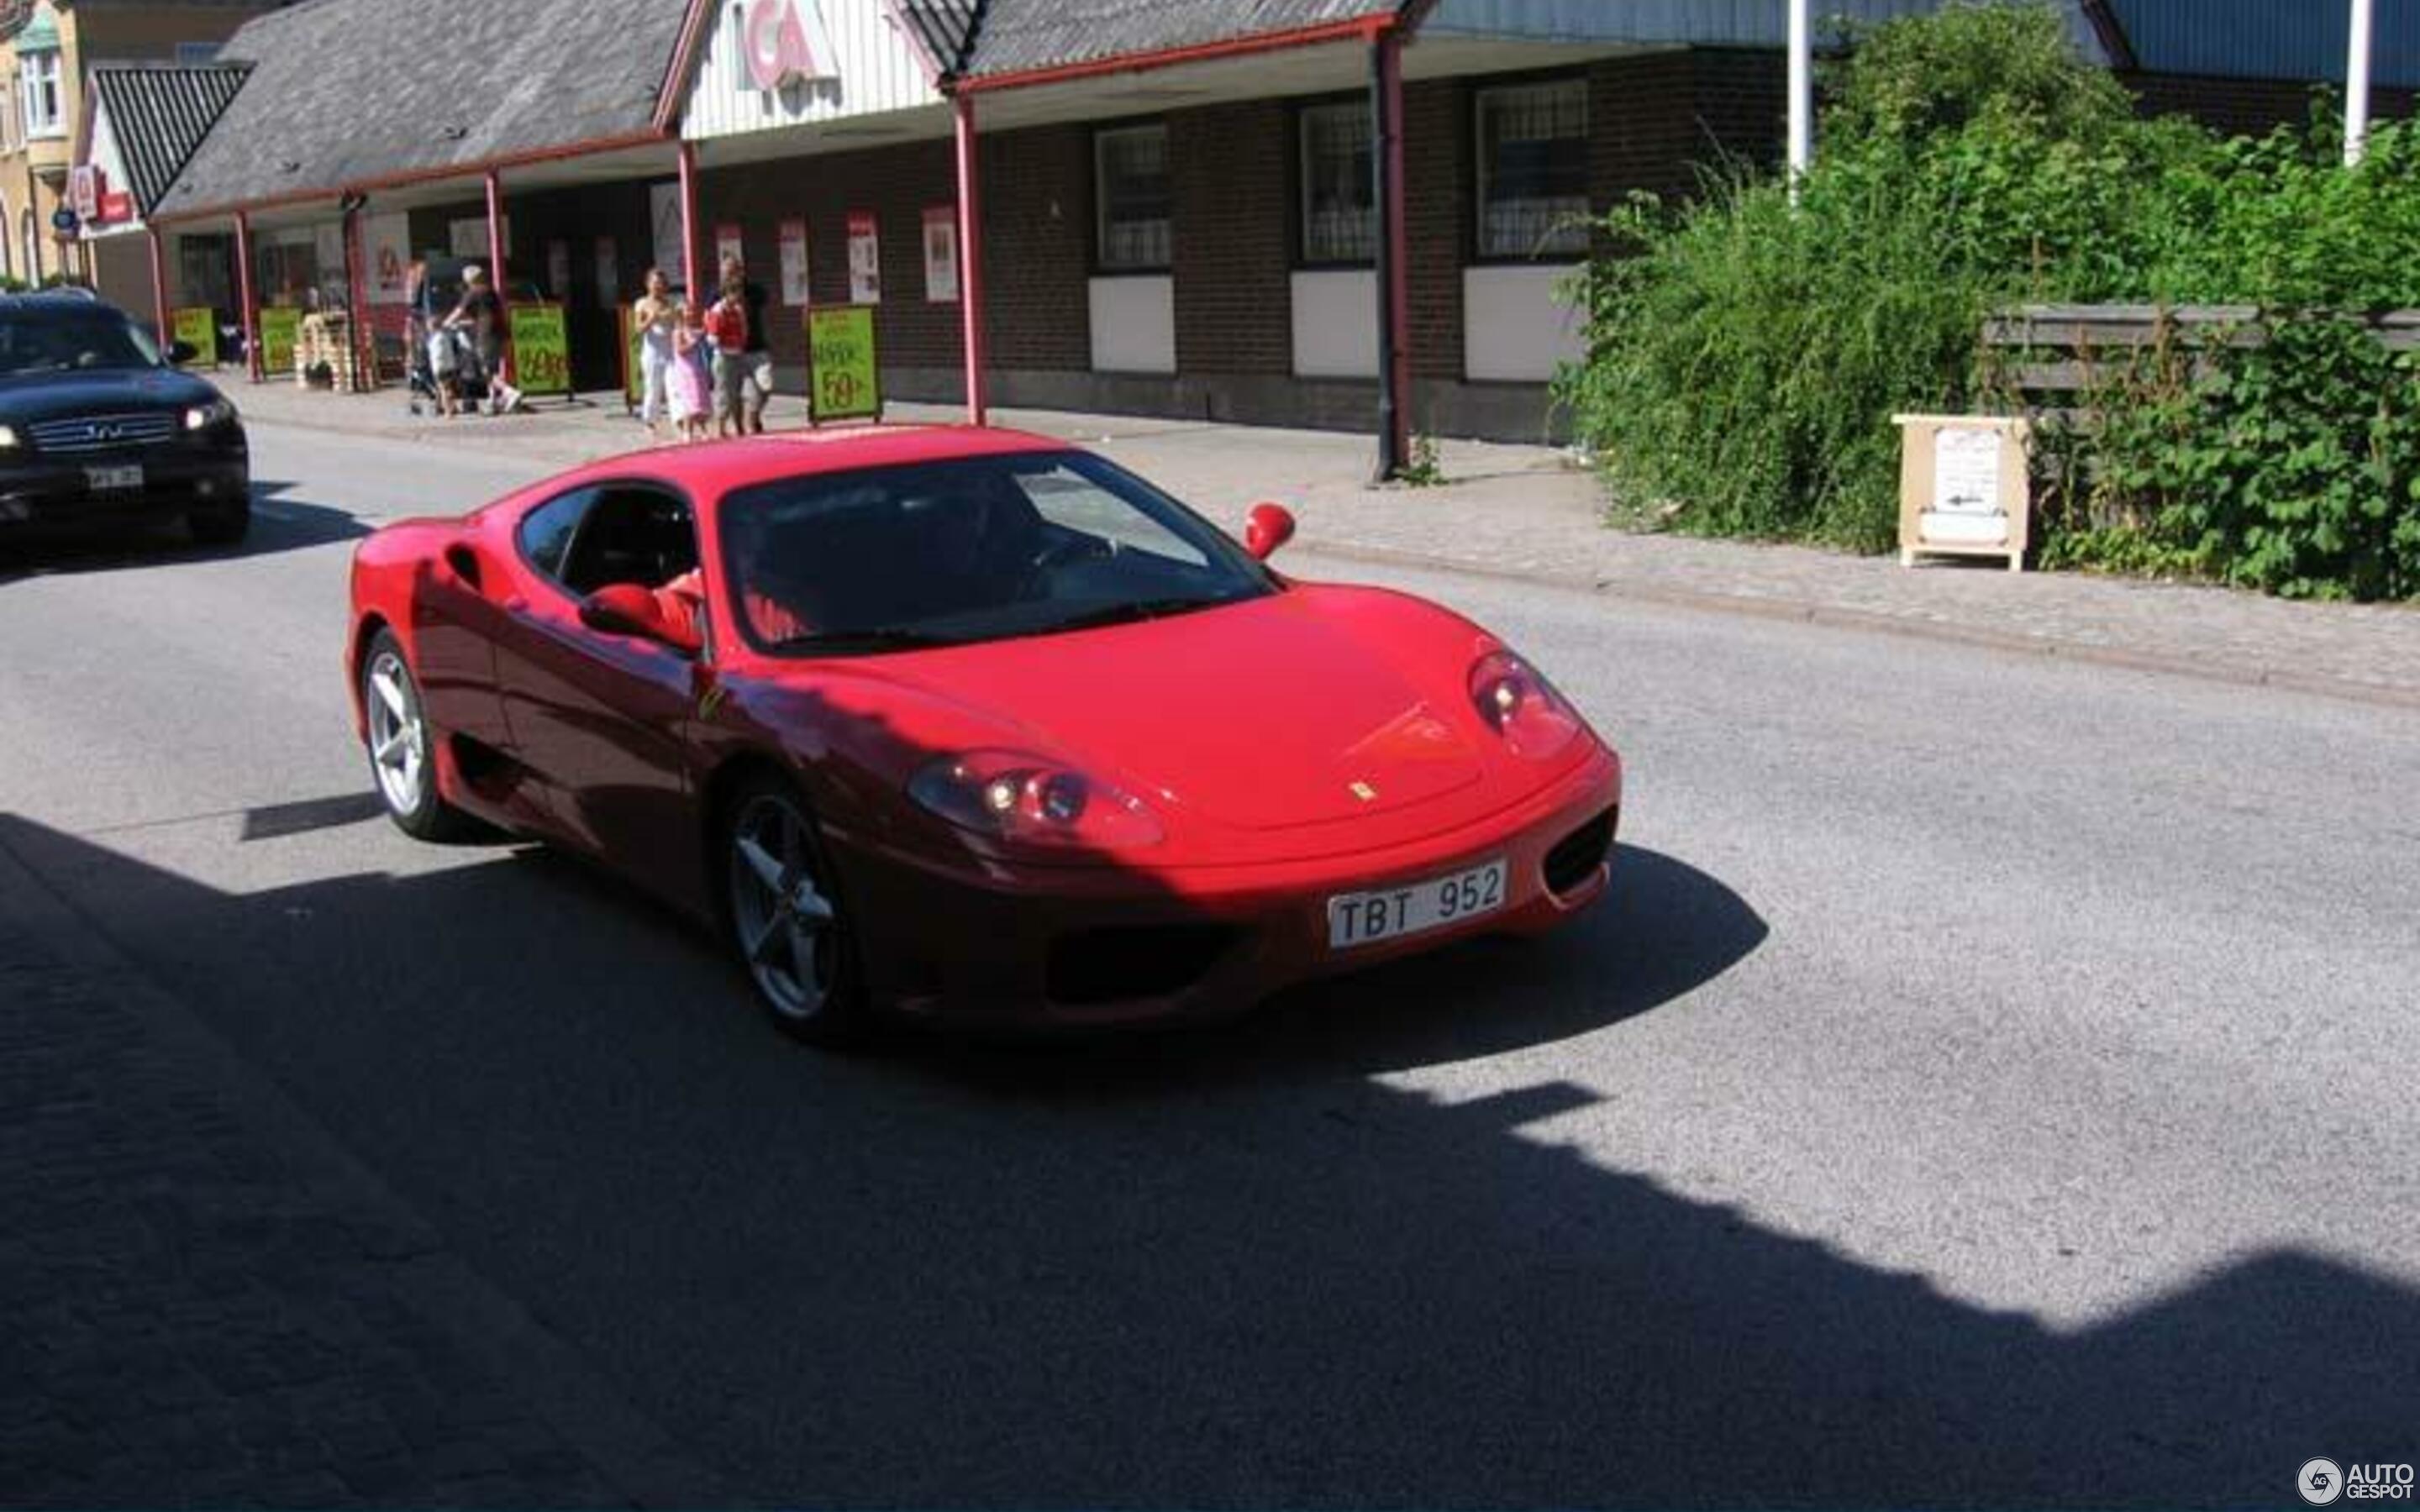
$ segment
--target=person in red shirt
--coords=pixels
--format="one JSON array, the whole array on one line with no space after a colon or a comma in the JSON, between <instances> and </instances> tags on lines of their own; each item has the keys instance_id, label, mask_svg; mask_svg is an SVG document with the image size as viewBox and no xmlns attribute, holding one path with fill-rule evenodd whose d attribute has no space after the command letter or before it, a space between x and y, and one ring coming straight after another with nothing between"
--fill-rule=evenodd
<instances>
[{"instance_id":1,"label":"person in red shirt","mask_svg":"<svg viewBox=\"0 0 2420 1512\"><path fill-rule=\"evenodd\" d=\"M746 350L750 334L744 276L735 268L725 269L721 297L708 311L705 325L715 348L712 362L713 397L717 437L723 438L745 433L744 392L747 378Z\"/></svg>"}]
</instances>

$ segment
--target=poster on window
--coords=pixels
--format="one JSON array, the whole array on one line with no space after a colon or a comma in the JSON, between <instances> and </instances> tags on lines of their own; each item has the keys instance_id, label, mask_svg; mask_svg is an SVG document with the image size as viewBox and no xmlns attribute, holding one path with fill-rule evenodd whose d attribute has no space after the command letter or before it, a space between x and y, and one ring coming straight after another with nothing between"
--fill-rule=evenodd
<instances>
[{"instance_id":1,"label":"poster on window","mask_svg":"<svg viewBox=\"0 0 2420 1512\"><path fill-rule=\"evenodd\" d=\"M744 240L742 227L736 224L721 224L715 229L716 257L715 261L716 276L719 282L721 269L734 262L744 264Z\"/></svg>"},{"instance_id":2,"label":"poster on window","mask_svg":"<svg viewBox=\"0 0 2420 1512\"><path fill-rule=\"evenodd\" d=\"M810 273L807 224L802 218L782 222L779 241L783 302L801 308L811 305Z\"/></svg>"},{"instance_id":3,"label":"poster on window","mask_svg":"<svg viewBox=\"0 0 2420 1512\"><path fill-rule=\"evenodd\" d=\"M611 306L617 302L621 290L618 248L615 239L609 237L597 237L594 246L597 301L600 306Z\"/></svg>"},{"instance_id":4,"label":"poster on window","mask_svg":"<svg viewBox=\"0 0 2420 1512\"><path fill-rule=\"evenodd\" d=\"M568 302L571 278L571 256L567 241L551 239L546 247L547 284L546 293L549 300L561 303Z\"/></svg>"},{"instance_id":5,"label":"poster on window","mask_svg":"<svg viewBox=\"0 0 2420 1512\"><path fill-rule=\"evenodd\" d=\"M872 211L849 211L847 218L847 259L849 274L850 301L855 304L876 304L881 301L879 250L876 217Z\"/></svg>"},{"instance_id":6,"label":"poster on window","mask_svg":"<svg viewBox=\"0 0 2420 1512\"><path fill-rule=\"evenodd\" d=\"M411 256L410 249L410 221L407 213L370 215L364 224L370 302L377 305L400 305L408 301L407 277Z\"/></svg>"},{"instance_id":7,"label":"poster on window","mask_svg":"<svg viewBox=\"0 0 2420 1512\"><path fill-rule=\"evenodd\" d=\"M686 279L685 224L678 182L651 184L652 266L661 270L677 288Z\"/></svg>"},{"instance_id":8,"label":"poster on window","mask_svg":"<svg viewBox=\"0 0 2420 1512\"><path fill-rule=\"evenodd\" d=\"M928 302L953 302L959 299L959 255L955 207L938 206L924 209L923 243L925 282Z\"/></svg>"}]
</instances>

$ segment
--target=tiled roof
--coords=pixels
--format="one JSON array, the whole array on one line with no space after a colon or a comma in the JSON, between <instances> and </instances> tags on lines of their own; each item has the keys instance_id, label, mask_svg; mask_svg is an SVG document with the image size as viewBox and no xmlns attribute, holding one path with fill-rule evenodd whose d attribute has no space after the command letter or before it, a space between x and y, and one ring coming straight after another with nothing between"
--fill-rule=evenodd
<instances>
[{"instance_id":1,"label":"tiled roof","mask_svg":"<svg viewBox=\"0 0 2420 1512\"><path fill-rule=\"evenodd\" d=\"M100 108L106 113L138 208L147 217L242 85L246 71L234 67L105 66L95 69L90 82Z\"/></svg>"},{"instance_id":2,"label":"tiled roof","mask_svg":"<svg viewBox=\"0 0 2420 1512\"><path fill-rule=\"evenodd\" d=\"M1150 54L1254 37L1282 34L1395 13L1403 0L906 0L911 19L929 39L937 29L916 15L923 10L941 20L962 18L961 38L952 73L971 78L1004 75Z\"/></svg>"},{"instance_id":3,"label":"tiled roof","mask_svg":"<svg viewBox=\"0 0 2420 1512\"><path fill-rule=\"evenodd\" d=\"M225 46L222 61L251 65L251 78L166 194L159 209L169 215L309 193L328 193L393 177L473 168L496 159L649 132L688 8L677 0L307 0L250 21Z\"/></svg>"}]
</instances>

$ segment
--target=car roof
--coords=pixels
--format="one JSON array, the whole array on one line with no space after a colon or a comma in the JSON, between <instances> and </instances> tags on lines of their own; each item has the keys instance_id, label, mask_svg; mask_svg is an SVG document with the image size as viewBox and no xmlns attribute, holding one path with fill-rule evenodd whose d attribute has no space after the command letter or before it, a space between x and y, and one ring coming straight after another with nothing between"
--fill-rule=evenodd
<instances>
[{"instance_id":1,"label":"car roof","mask_svg":"<svg viewBox=\"0 0 2420 1512\"><path fill-rule=\"evenodd\" d=\"M89 291L65 292L51 290L0 293L0 309L14 313L47 310L70 310L88 312L98 308L116 311L116 307L107 303Z\"/></svg>"},{"instance_id":2,"label":"car roof","mask_svg":"<svg viewBox=\"0 0 2420 1512\"><path fill-rule=\"evenodd\" d=\"M552 481L556 486L654 475L678 485L703 501L752 485L801 476L977 457L1067 451L1071 442L1012 429L950 424L879 424L780 432L691 446L645 449L593 463Z\"/></svg>"}]
</instances>

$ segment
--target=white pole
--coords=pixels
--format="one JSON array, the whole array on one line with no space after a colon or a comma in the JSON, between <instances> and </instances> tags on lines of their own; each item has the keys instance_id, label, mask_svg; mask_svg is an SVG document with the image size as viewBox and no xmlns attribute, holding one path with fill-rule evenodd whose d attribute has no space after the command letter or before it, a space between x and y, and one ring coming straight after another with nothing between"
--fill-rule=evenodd
<instances>
[{"instance_id":1,"label":"white pole","mask_svg":"<svg viewBox=\"0 0 2420 1512\"><path fill-rule=\"evenodd\" d=\"M2370 121L2374 13L2374 0L2351 0L2350 33L2347 74L2345 160L2348 166L2358 166L2365 154Z\"/></svg>"},{"instance_id":2,"label":"white pole","mask_svg":"<svg viewBox=\"0 0 2420 1512\"><path fill-rule=\"evenodd\" d=\"M1788 168L1794 203L1799 185L1811 165L1814 147L1814 95L1811 26L1811 0L1786 0L1789 9L1789 81Z\"/></svg>"}]
</instances>

